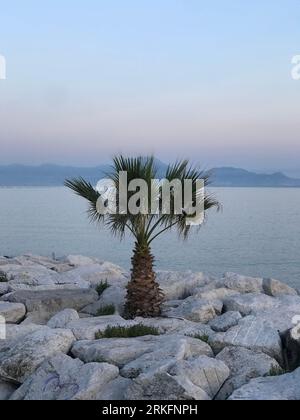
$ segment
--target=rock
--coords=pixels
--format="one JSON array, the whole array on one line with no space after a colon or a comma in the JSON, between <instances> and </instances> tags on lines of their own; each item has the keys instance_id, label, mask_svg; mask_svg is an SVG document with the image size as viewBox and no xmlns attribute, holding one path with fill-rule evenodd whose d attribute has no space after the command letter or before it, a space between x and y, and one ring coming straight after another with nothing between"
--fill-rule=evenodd
<instances>
[{"instance_id":1,"label":"rock","mask_svg":"<svg viewBox=\"0 0 300 420\"><path fill-rule=\"evenodd\" d=\"M125 274L126 274L122 269L114 265L109 263L105 263L101 264L100 263L91 265L81 266L70 271L60 275L58 280L59 284L64 284L77 283L82 285L86 284L90 287L96 288L99 283L107 281L111 285L116 285L122 287L126 287L128 280Z\"/></svg>"},{"instance_id":2,"label":"rock","mask_svg":"<svg viewBox=\"0 0 300 420\"><path fill-rule=\"evenodd\" d=\"M261 294L253 293L249 293L249 294L233 296L225 300L224 305L226 311L236 311L240 312L244 316L264 310L277 307L278 303L274 298Z\"/></svg>"},{"instance_id":3,"label":"rock","mask_svg":"<svg viewBox=\"0 0 300 420\"><path fill-rule=\"evenodd\" d=\"M209 343L217 355L220 352L226 347L230 346L239 347L244 347L254 351L260 351L275 359L280 363L282 363L282 348L280 336L276 330L268 326L261 320L250 315L249 317L242 319L238 325L223 333L217 333L209 338Z\"/></svg>"},{"instance_id":4,"label":"rock","mask_svg":"<svg viewBox=\"0 0 300 420\"><path fill-rule=\"evenodd\" d=\"M279 296L276 300L278 304L276 307L256 312L255 316L259 317L266 325L283 333L288 330L293 328L295 326L294 321L296 317L299 317L300 313L300 296Z\"/></svg>"},{"instance_id":5,"label":"rock","mask_svg":"<svg viewBox=\"0 0 300 420\"><path fill-rule=\"evenodd\" d=\"M99 401L120 401L125 400L125 394L128 388L128 387L132 385L132 380L119 376L119 377L113 380L106 385L100 392L97 396L96 400Z\"/></svg>"},{"instance_id":6,"label":"rock","mask_svg":"<svg viewBox=\"0 0 300 420\"><path fill-rule=\"evenodd\" d=\"M183 319L173 318L169 318L136 318L135 320L138 324L142 324L149 327L153 327L158 329L161 334L173 334L178 333L179 335L192 336L209 336L214 333L208 325Z\"/></svg>"},{"instance_id":7,"label":"rock","mask_svg":"<svg viewBox=\"0 0 300 420\"><path fill-rule=\"evenodd\" d=\"M210 301L220 300L223 301L227 298L233 296L239 295L239 292L232 290L224 288L218 288L220 289L209 290L211 291L202 292L198 293L194 296L198 298L203 299Z\"/></svg>"},{"instance_id":8,"label":"rock","mask_svg":"<svg viewBox=\"0 0 300 420\"><path fill-rule=\"evenodd\" d=\"M203 286L209 283L212 279L201 273L195 273L189 272L183 273L177 272L157 271L157 281L165 294L166 300L170 300L183 299L189 296L191 296L196 288Z\"/></svg>"},{"instance_id":9,"label":"rock","mask_svg":"<svg viewBox=\"0 0 300 420\"><path fill-rule=\"evenodd\" d=\"M202 355L213 356L211 348L205 343L200 340L177 335L171 335L167 336L149 336L133 338L127 338L105 339L90 341L77 341L72 348L72 354L85 362L105 362L116 365L121 368L126 365L125 369L122 371L122 375L128 377L136 377L136 372L145 371L149 368L154 368L155 364L164 364L166 359L169 363L169 359L178 360L187 357ZM146 361L152 359L152 365L148 366Z\"/></svg>"},{"instance_id":10,"label":"rock","mask_svg":"<svg viewBox=\"0 0 300 420\"><path fill-rule=\"evenodd\" d=\"M217 356L217 360L220 360L228 366L230 370L230 376L221 389L217 397L218 400L226 400L234 391L247 383L252 379L269 375L273 368L274 369L280 372L280 367L276 360L261 352L256 352L240 347L227 347Z\"/></svg>"},{"instance_id":11,"label":"rock","mask_svg":"<svg viewBox=\"0 0 300 420\"><path fill-rule=\"evenodd\" d=\"M292 373L280 376L254 379L248 384L235 391L229 399L230 400L250 400L255 401L257 400L262 401L284 401L291 400L289 401L300 400L300 389L299 385L300 381L300 369L299 369Z\"/></svg>"},{"instance_id":12,"label":"rock","mask_svg":"<svg viewBox=\"0 0 300 420\"><path fill-rule=\"evenodd\" d=\"M23 383L39 366L44 360L51 357L59 352L68 353L74 340L73 334L68 330L53 330L47 327L45 327L27 335L21 340L16 340L13 345L5 348L0 348L0 376L14 380L18 382Z\"/></svg>"},{"instance_id":13,"label":"rock","mask_svg":"<svg viewBox=\"0 0 300 420\"><path fill-rule=\"evenodd\" d=\"M12 396L10 400L95 400L100 392L113 380L118 377L119 371L114 365L95 363L85 364L79 360L75 360L63 354L59 354L48 360L46 360L37 370L34 374L27 379L24 383Z\"/></svg>"},{"instance_id":14,"label":"rock","mask_svg":"<svg viewBox=\"0 0 300 420\"><path fill-rule=\"evenodd\" d=\"M73 321L67 324L67 328L71 329L77 340L94 340L96 333L100 332L104 332L107 327L120 326L129 327L137 324L135 321L125 320L118 315L113 315L111 316L104 316L92 318L84 318L77 321Z\"/></svg>"},{"instance_id":15,"label":"rock","mask_svg":"<svg viewBox=\"0 0 300 420\"><path fill-rule=\"evenodd\" d=\"M224 287L237 291L241 293L263 293L263 278L256 278L244 276L238 274L232 273L226 273L220 283Z\"/></svg>"},{"instance_id":16,"label":"rock","mask_svg":"<svg viewBox=\"0 0 300 420\"><path fill-rule=\"evenodd\" d=\"M94 302L98 299L98 294L93 290L81 290L63 290L57 291L53 290L45 291L23 291L15 292L1 299L11 302L23 303L25 305L28 312L38 312L36 319L40 316L41 320L49 320L54 315L62 310L70 308L77 310L80 310L87 305Z\"/></svg>"},{"instance_id":17,"label":"rock","mask_svg":"<svg viewBox=\"0 0 300 420\"><path fill-rule=\"evenodd\" d=\"M18 387L15 385L11 383L4 381L0 379L0 401L7 401L16 390Z\"/></svg>"},{"instance_id":18,"label":"rock","mask_svg":"<svg viewBox=\"0 0 300 420\"><path fill-rule=\"evenodd\" d=\"M9 293L10 289L9 287L9 283L7 282L0 282L0 296L4 295L8 293Z\"/></svg>"},{"instance_id":19,"label":"rock","mask_svg":"<svg viewBox=\"0 0 300 420\"><path fill-rule=\"evenodd\" d=\"M99 310L104 307L108 305L114 305L117 312L121 315L123 315L125 302L125 298L127 293L125 288L117 286L111 286L104 291L97 302L89 305L82 309L82 312L90 314L96 316Z\"/></svg>"},{"instance_id":20,"label":"rock","mask_svg":"<svg viewBox=\"0 0 300 420\"><path fill-rule=\"evenodd\" d=\"M70 255L65 258L66 263L67 263L71 265L79 267L80 266L85 266L92 265L96 263L97 263L97 259L79 255Z\"/></svg>"},{"instance_id":21,"label":"rock","mask_svg":"<svg viewBox=\"0 0 300 420\"><path fill-rule=\"evenodd\" d=\"M34 264L31 265L23 266L11 264L5 266L1 266L1 271L5 272L8 277L10 278L9 282L10 290L17 288L21 289L30 286L34 287L39 286L54 286L56 281L58 277L58 274L40 265Z\"/></svg>"},{"instance_id":22,"label":"rock","mask_svg":"<svg viewBox=\"0 0 300 420\"><path fill-rule=\"evenodd\" d=\"M140 374L158 371L166 371L170 365L181 360L196 357L200 355L203 355L211 357L213 354L209 345L198 339L182 336L175 335L173 336L163 336L153 341L154 345L153 348L143 354L139 357L126 364L121 370L122 376L129 378L137 378Z\"/></svg>"},{"instance_id":23,"label":"rock","mask_svg":"<svg viewBox=\"0 0 300 420\"><path fill-rule=\"evenodd\" d=\"M0 316L4 317L6 321L6 323L17 323L23 319L26 313L26 309L24 305L20 303L19 303L0 302Z\"/></svg>"},{"instance_id":24,"label":"rock","mask_svg":"<svg viewBox=\"0 0 300 420\"><path fill-rule=\"evenodd\" d=\"M65 309L57 314L48 321L47 325L51 328L66 328L67 324L73 321L76 321L80 319L77 311L73 309Z\"/></svg>"},{"instance_id":25,"label":"rock","mask_svg":"<svg viewBox=\"0 0 300 420\"><path fill-rule=\"evenodd\" d=\"M127 390L125 395L126 399L135 400L212 400L229 375L229 369L221 362L201 355L200 357L186 361L181 361L170 364L166 370L151 371L146 374L140 375Z\"/></svg>"},{"instance_id":26,"label":"rock","mask_svg":"<svg viewBox=\"0 0 300 420\"><path fill-rule=\"evenodd\" d=\"M275 297L281 296L284 295L290 295L297 296L297 292L296 290L281 282L277 280L269 278L265 278L264 280L263 278L263 285L264 293L270 296Z\"/></svg>"},{"instance_id":27,"label":"rock","mask_svg":"<svg viewBox=\"0 0 300 420\"><path fill-rule=\"evenodd\" d=\"M170 317L177 317L196 322L207 323L216 317L216 312L213 303L204 300L191 297L181 301L171 302L172 307L164 312L164 315ZM222 302L219 303L223 306ZM220 309L220 306L217 308Z\"/></svg>"},{"instance_id":28,"label":"rock","mask_svg":"<svg viewBox=\"0 0 300 420\"><path fill-rule=\"evenodd\" d=\"M231 328L237 325L242 318L240 312L234 311L229 311L211 321L210 320L209 326L216 332L225 332L229 330Z\"/></svg>"}]
</instances>

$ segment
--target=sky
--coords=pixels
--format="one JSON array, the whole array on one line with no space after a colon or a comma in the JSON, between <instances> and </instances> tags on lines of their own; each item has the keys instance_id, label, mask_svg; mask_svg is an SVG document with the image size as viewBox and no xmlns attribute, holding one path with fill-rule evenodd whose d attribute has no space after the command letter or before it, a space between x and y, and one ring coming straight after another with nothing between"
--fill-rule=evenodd
<instances>
[{"instance_id":1,"label":"sky","mask_svg":"<svg viewBox=\"0 0 300 420\"><path fill-rule=\"evenodd\" d=\"M292 57L300 54L300 0L255 0L248 2L241 0L65 0L0 0L0 54L5 56L7 80L0 80L0 164L22 163L29 164L54 163L87 166L108 162L114 154L153 154L165 161L186 157L205 166L236 166L259 171L282 170L291 175L300 175L300 81L291 79Z\"/></svg>"}]
</instances>

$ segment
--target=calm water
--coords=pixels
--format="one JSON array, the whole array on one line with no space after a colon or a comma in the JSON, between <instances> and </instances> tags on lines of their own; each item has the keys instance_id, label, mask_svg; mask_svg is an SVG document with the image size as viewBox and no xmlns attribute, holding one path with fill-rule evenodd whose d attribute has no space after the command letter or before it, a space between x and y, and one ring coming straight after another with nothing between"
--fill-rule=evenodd
<instances>
[{"instance_id":1,"label":"calm water","mask_svg":"<svg viewBox=\"0 0 300 420\"><path fill-rule=\"evenodd\" d=\"M225 188L214 191L224 207L222 213L211 212L207 222L199 234L192 236L188 242L181 242L175 233L165 235L155 245L153 250L156 255L158 268L182 271L189 269L219 275L226 271L232 271L255 276L271 276L300 287L300 189L235 189ZM13 189L0 189L0 255L15 255L30 253L49 255L54 251L58 257L68 254L79 254L95 256L114 262L127 268L130 262L132 241L128 239L121 244L107 232L88 222L85 212L85 202L63 188L15 188Z\"/></svg>"}]
</instances>

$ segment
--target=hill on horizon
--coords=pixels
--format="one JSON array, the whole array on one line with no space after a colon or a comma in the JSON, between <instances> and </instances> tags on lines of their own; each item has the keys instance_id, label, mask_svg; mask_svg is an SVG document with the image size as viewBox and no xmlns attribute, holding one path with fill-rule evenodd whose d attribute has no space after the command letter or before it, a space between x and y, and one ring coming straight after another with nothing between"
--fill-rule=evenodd
<instances>
[{"instance_id":1,"label":"hill on horizon","mask_svg":"<svg viewBox=\"0 0 300 420\"><path fill-rule=\"evenodd\" d=\"M63 186L65 179L70 178L82 177L95 184L110 171L110 165L100 165L96 167L87 167L63 166L52 164L46 164L38 166L30 166L16 164L12 165L0 166L0 186L5 187L30 187ZM212 169L212 186L219 187L286 187L290 188L300 187L300 179L290 178L281 172L277 172L272 174L262 174L232 167L221 167ZM163 178L167 165L162 162L157 161L159 177Z\"/></svg>"}]
</instances>

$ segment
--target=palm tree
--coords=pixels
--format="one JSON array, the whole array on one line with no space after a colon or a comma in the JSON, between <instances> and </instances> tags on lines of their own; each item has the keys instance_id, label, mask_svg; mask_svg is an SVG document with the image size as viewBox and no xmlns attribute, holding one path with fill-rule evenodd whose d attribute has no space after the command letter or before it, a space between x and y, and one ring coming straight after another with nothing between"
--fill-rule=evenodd
<instances>
[{"instance_id":1,"label":"palm tree","mask_svg":"<svg viewBox=\"0 0 300 420\"><path fill-rule=\"evenodd\" d=\"M128 284L125 313L128 318L132 318L136 316L149 317L158 317L161 313L161 309L164 299L164 295L157 282L154 270L154 258L151 252L151 244L162 234L175 228L183 238L187 238L192 226L186 223L189 216L184 210L180 215L175 208L175 197L171 188L169 214L164 214L161 207L162 196L161 188L157 186L158 209L156 213L134 214L120 211L121 206L117 195L115 214L100 214L97 205L98 200L101 195L91 184L80 177L80 179L66 180L65 185L78 195L89 201L89 215L92 221L100 222L107 226L115 236L123 239L127 231L135 238L135 244L132 261L131 280ZM127 188L130 182L137 179L145 181L148 187L148 205L151 205L151 188L154 179L159 178L154 157L126 158L122 156L114 157L111 173L107 176L115 184L117 194L121 188L120 173L127 172ZM189 179L192 185L194 204L198 195L197 184L198 179L204 180L205 187L209 183L210 173L204 172L190 166L188 161L184 160L168 167L165 174L165 179L171 182L175 180L183 181ZM206 193L203 198L204 211L214 207L219 208L219 203L211 196ZM134 195L134 192L128 192L127 204Z\"/></svg>"}]
</instances>

